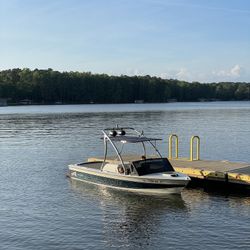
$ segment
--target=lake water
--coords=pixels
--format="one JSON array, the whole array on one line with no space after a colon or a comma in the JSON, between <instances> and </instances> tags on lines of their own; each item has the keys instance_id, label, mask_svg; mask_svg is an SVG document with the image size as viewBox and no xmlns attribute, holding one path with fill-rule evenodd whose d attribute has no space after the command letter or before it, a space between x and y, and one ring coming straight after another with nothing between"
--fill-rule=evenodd
<instances>
[{"instance_id":1,"label":"lake water","mask_svg":"<svg viewBox=\"0 0 250 250\"><path fill-rule=\"evenodd\" d=\"M145 135L160 137L164 140L159 146L165 156L167 153L168 135L178 133L180 142L180 155L184 157L189 155L189 140L192 135L199 135L201 139L201 159L223 159L250 162L250 102L214 102L208 103L133 104L115 105L80 105L0 107L0 167L1 171L0 184L0 249L123 249L250 249L250 197L231 196L206 192L201 189L186 189L179 195L170 195L166 197L152 197L121 192L89 184L72 182L65 177L68 164L82 161L91 156L102 155L101 129L119 124L123 126L133 126L139 130L144 129Z\"/></svg>"}]
</instances>

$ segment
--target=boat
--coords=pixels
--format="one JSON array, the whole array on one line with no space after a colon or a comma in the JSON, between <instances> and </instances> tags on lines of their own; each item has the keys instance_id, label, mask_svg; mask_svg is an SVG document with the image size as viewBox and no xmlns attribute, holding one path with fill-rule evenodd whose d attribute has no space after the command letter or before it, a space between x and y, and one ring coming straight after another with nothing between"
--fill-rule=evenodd
<instances>
[{"instance_id":1,"label":"boat","mask_svg":"<svg viewBox=\"0 0 250 250\"><path fill-rule=\"evenodd\" d=\"M190 180L188 176L184 174L176 172L167 158L162 156L156 145L156 143L162 139L156 138L152 138L144 136L144 131L140 132L131 127L117 127L102 129L103 137L101 138L104 142L104 156L102 157L89 158L86 162L69 165L69 172L68 176L72 179L107 186L113 188L142 193L157 194L180 193ZM142 154L124 154L124 147L130 144L136 145L136 148L140 147ZM117 155L114 156L109 156L108 151L109 145L111 145ZM153 151L153 155L148 153Z\"/></svg>"}]
</instances>

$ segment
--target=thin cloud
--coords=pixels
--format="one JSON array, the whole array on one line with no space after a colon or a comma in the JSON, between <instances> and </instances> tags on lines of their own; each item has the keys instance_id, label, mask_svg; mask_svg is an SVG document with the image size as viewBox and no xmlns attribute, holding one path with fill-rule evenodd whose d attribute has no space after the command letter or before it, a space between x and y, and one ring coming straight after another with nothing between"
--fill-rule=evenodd
<instances>
[{"instance_id":1,"label":"thin cloud","mask_svg":"<svg viewBox=\"0 0 250 250\"><path fill-rule=\"evenodd\" d=\"M239 65L235 65L230 71L231 75L234 76L239 77L241 73L241 71L242 71L240 66Z\"/></svg>"},{"instance_id":2,"label":"thin cloud","mask_svg":"<svg viewBox=\"0 0 250 250\"><path fill-rule=\"evenodd\" d=\"M229 69L226 70L222 69L224 70L215 71L211 72L214 73L212 74L219 77L223 77L236 78L240 77L242 72L242 67L240 65L236 64L236 65Z\"/></svg>"},{"instance_id":3,"label":"thin cloud","mask_svg":"<svg viewBox=\"0 0 250 250\"><path fill-rule=\"evenodd\" d=\"M177 79L182 80L186 80L190 79L190 73L186 68L182 68L175 74L177 75L175 75Z\"/></svg>"},{"instance_id":4,"label":"thin cloud","mask_svg":"<svg viewBox=\"0 0 250 250\"><path fill-rule=\"evenodd\" d=\"M159 74L160 77L164 79L175 79L182 80L190 82L197 81L207 83L211 82L234 81L248 81L249 74L243 67L238 64L236 64L230 68L226 69L220 69L208 72L208 71L203 72L199 71L191 70L187 68L180 68L178 71L177 69L173 70L168 70Z\"/></svg>"},{"instance_id":5,"label":"thin cloud","mask_svg":"<svg viewBox=\"0 0 250 250\"><path fill-rule=\"evenodd\" d=\"M189 81L191 80L191 76L192 76L190 71L186 68L181 68L177 70L176 69L174 70L170 70L160 73L159 76L160 77L164 79L175 79Z\"/></svg>"},{"instance_id":6,"label":"thin cloud","mask_svg":"<svg viewBox=\"0 0 250 250\"><path fill-rule=\"evenodd\" d=\"M143 71L137 68L128 68L125 72L126 75L131 76L140 76L145 75Z\"/></svg>"}]
</instances>

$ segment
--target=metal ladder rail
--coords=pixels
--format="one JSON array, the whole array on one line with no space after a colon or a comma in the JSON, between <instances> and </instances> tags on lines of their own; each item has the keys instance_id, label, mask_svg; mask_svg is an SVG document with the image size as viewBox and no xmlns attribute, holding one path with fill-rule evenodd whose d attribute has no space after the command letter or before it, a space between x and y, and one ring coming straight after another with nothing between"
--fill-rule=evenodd
<instances>
[{"instance_id":1,"label":"metal ladder rail","mask_svg":"<svg viewBox=\"0 0 250 250\"><path fill-rule=\"evenodd\" d=\"M177 135L175 134L171 134L169 137L169 159L178 159L179 155L179 140ZM175 157L173 157L173 139L175 139Z\"/></svg>"},{"instance_id":2,"label":"metal ladder rail","mask_svg":"<svg viewBox=\"0 0 250 250\"><path fill-rule=\"evenodd\" d=\"M200 137L198 136L192 136L190 142L190 161L196 161L200 160ZM194 158L194 148L193 148L195 140L196 140L196 158Z\"/></svg>"}]
</instances>

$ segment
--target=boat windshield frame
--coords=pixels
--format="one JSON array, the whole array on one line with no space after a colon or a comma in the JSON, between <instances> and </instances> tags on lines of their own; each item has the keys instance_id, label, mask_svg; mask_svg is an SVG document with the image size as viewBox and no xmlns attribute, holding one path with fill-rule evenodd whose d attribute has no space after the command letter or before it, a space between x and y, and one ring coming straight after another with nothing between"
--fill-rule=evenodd
<instances>
[{"instance_id":1,"label":"boat windshield frame","mask_svg":"<svg viewBox=\"0 0 250 250\"><path fill-rule=\"evenodd\" d=\"M102 131L103 135L104 147L104 158L103 163L101 167L101 171L102 170L105 164L107 157L107 153L108 142L111 144L115 151L122 165L124 172L124 174L126 174L126 170L125 165L120 152L119 151L116 145L116 142L127 143L141 143L143 148L145 159L147 154L146 150L145 143L149 143L151 146L156 152L159 157L159 158L163 158L161 154L156 146L156 141L159 141L163 139L155 138L151 138L145 137L143 132L144 131L140 132L135 129L131 127L118 127L118 125L114 128L107 128L103 130ZM129 131L133 135L127 136L125 135L125 131ZM131 165L130 167L130 172L132 172Z\"/></svg>"},{"instance_id":2,"label":"boat windshield frame","mask_svg":"<svg viewBox=\"0 0 250 250\"><path fill-rule=\"evenodd\" d=\"M149 174L161 173L166 172L174 172L174 168L166 157L162 158L150 158L142 160L133 161L132 163L137 172L137 173L139 176L143 176Z\"/></svg>"}]
</instances>

